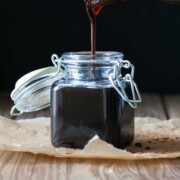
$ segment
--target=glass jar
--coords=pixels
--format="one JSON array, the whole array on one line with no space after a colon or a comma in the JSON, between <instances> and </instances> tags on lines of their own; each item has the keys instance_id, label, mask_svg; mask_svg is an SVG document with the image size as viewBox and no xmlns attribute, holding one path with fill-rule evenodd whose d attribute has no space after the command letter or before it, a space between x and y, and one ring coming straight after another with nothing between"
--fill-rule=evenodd
<instances>
[{"instance_id":1,"label":"glass jar","mask_svg":"<svg viewBox=\"0 0 180 180\"><path fill-rule=\"evenodd\" d=\"M123 54L118 52L98 52L95 56L90 54L90 52L77 52L75 53L64 53L60 59L57 55L52 55L52 60L57 66L62 67L65 71L64 77L53 83L51 90L51 140L54 147L64 147L82 149L88 142L92 138L97 135L103 140L118 148L126 148L133 141L134 135L134 108L136 108L138 102L141 102L141 98L137 87L133 79L134 77L134 66L128 61L123 59ZM131 70L130 73L123 74L123 69Z\"/></svg>"}]
</instances>

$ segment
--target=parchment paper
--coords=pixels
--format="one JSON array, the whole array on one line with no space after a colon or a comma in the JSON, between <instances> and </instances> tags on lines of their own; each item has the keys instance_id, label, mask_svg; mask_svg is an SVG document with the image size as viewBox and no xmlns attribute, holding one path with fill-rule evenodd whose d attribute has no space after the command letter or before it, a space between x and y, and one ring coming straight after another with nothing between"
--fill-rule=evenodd
<instances>
[{"instance_id":1,"label":"parchment paper","mask_svg":"<svg viewBox=\"0 0 180 180\"><path fill-rule=\"evenodd\" d=\"M52 156L60 157L81 158L92 158L115 159L126 159L130 160L137 159L169 158L175 158L180 157L180 120L176 119L166 120L160 120L153 118L135 118L135 139L132 145L125 150L118 149L107 143L103 141L96 136L87 144L83 150L79 150L63 148L55 148L51 145L50 138L50 118L40 118L24 120L15 121L8 119L4 117L0 117L0 150L14 151L25 152L29 152L42 154L46 154Z\"/></svg>"}]
</instances>

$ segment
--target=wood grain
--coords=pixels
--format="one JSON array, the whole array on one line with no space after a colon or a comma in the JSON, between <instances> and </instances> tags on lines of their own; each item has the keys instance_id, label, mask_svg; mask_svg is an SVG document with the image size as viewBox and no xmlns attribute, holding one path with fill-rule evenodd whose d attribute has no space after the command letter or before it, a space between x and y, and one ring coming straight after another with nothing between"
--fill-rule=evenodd
<instances>
[{"instance_id":1,"label":"wood grain","mask_svg":"<svg viewBox=\"0 0 180 180\"><path fill-rule=\"evenodd\" d=\"M180 119L180 95L167 95L166 97L165 95L165 99L164 97L166 103L167 111L169 115L169 118L176 118Z\"/></svg>"},{"instance_id":2,"label":"wood grain","mask_svg":"<svg viewBox=\"0 0 180 180\"><path fill-rule=\"evenodd\" d=\"M167 179L180 180L180 159L172 160L155 160L139 161L105 160L74 159L60 159L47 156L43 155L36 156L28 153L12 153L8 152L9 156L5 156L1 157L0 166L0 176L2 180L15 179L21 180L26 179L41 180L72 179L72 180L76 179L80 180L82 179L91 180L100 179L104 180L109 179L119 180L120 179L135 179L139 180L150 179Z\"/></svg>"},{"instance_id":3,"label":"wood grain","mask_svg":"<svg viewBox=\"0 0 180 180\"><path fill-rule=\"evenodd\" d=\"M82 179L91 180L100 179L104 180L109 179L119 180L120 179L151 179L180 179L180 160L159 160L137 161L132 161L104 160L72 159L62 159L52 158L45 156L38 156L38 163L34 166L33 179L59 179Z\"/></svg>"},{"instance_id":4,"label":"wood grain","mask_svg":"<svg viewBox=\"0 0 180 180\"><path fill-rule=\"evenodd\" d=\"M135 112L136 117L156 117L156 118L165 120L167 118L165 113L161 98L159 95L155 94L143 94L142 97L142 103L138 104L138 107Z\"/></svg>"},{"instance_id":5,"label":"wood grain","mask_svg":"<svg viewBox=\"0 0 180 180\"><path fill-rule=\"evenodd\" d=\"M28 153L4 152L0 150L0 180L24 180L24 179L28 180L32 179L35 180L39 180L43 179L48 180L57 180L61 179L74 180L74 179L81 180L94 180L98 179L106 180L110 179L114 180L125 179L139 180L152 179L165 179L180 180L180 159L170 160L157 160L135 161L104 160L88 159L62 159L51 157L44 155L36 155ZM157 117L161 119L166 119L166 117L162 103L161 98L157 95L150 94L152 95L145 94L143 97L143 102L136 111L136 116L140 116L142 117L146 116ZM8 93L0 93L0 114L9 117L10 106L12 106L12 102L8 99ZM171 117L180 116L174 112L174 106L178 111L178 104L175 97L168 96L164 98L168 108L168 112ZM31 113L25 114L19 117L15 119L24 118L29 118L43 116L49 116L49 109L44 110L36 113ZM175 101L177 105L173 106Z\"/></svg>"},{"instance_id":6,"label":"wood grain","mask_svg":"<svg viewBox=\"0 0 180 180\"><path fill-rule=\"evenodd\" d=\"M9 152L5 152L0 159L0 177L4 180L15 179L13 180L26 179L31 179L31 177L33 170L34 165L36 162L37 155L35 155L28 153Z\"/></svg>"}]
</instances>

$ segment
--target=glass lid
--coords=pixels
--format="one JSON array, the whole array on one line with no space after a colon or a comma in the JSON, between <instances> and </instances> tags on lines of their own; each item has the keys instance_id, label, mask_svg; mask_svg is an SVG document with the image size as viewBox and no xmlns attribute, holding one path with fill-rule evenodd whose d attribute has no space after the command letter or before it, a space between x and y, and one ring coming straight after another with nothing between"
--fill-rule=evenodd
<instances>
[{"instance_id":1,"label":"glass lid","mask_svg":"<svg viewBox=\"0 0 180 180\"><path fill-rule=\"evenodd\" d=\"M51 85L56 81L60 79L64 76L64 70L60 68L60 66L56 63L55 65L55 61L53 62L55 66L48 67L36 70L25 75L18 80L15 85L15 89L12 91L11 96L12 100L13 100L15 105L14 106L11 110L10 114L13 116L19 115L24 113L25 112L31 112L40 110L50 106L50 93Z\"/></svg>"}]
</instances>

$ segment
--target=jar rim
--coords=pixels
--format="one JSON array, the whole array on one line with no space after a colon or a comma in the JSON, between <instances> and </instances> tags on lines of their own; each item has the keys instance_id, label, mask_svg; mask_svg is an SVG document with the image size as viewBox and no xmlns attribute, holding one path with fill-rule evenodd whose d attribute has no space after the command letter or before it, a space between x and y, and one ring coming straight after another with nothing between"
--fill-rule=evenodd
<instances>
[{"instance_id":1,"label":"jar rim","mask_svg":"<svg viewBox=\"0 0 180 180\"><path fill-rule=\"evenodd\" d=\"M74 63L90 63L94 64L109 63L114 60L122 60L124 56L124 54L120 52L112 51L97 51L95 55L92 55L90 51L82 51L78 52L67 52L62 54L61 59L61 60L63 64Z\"/></svg>"}]
</instances>

